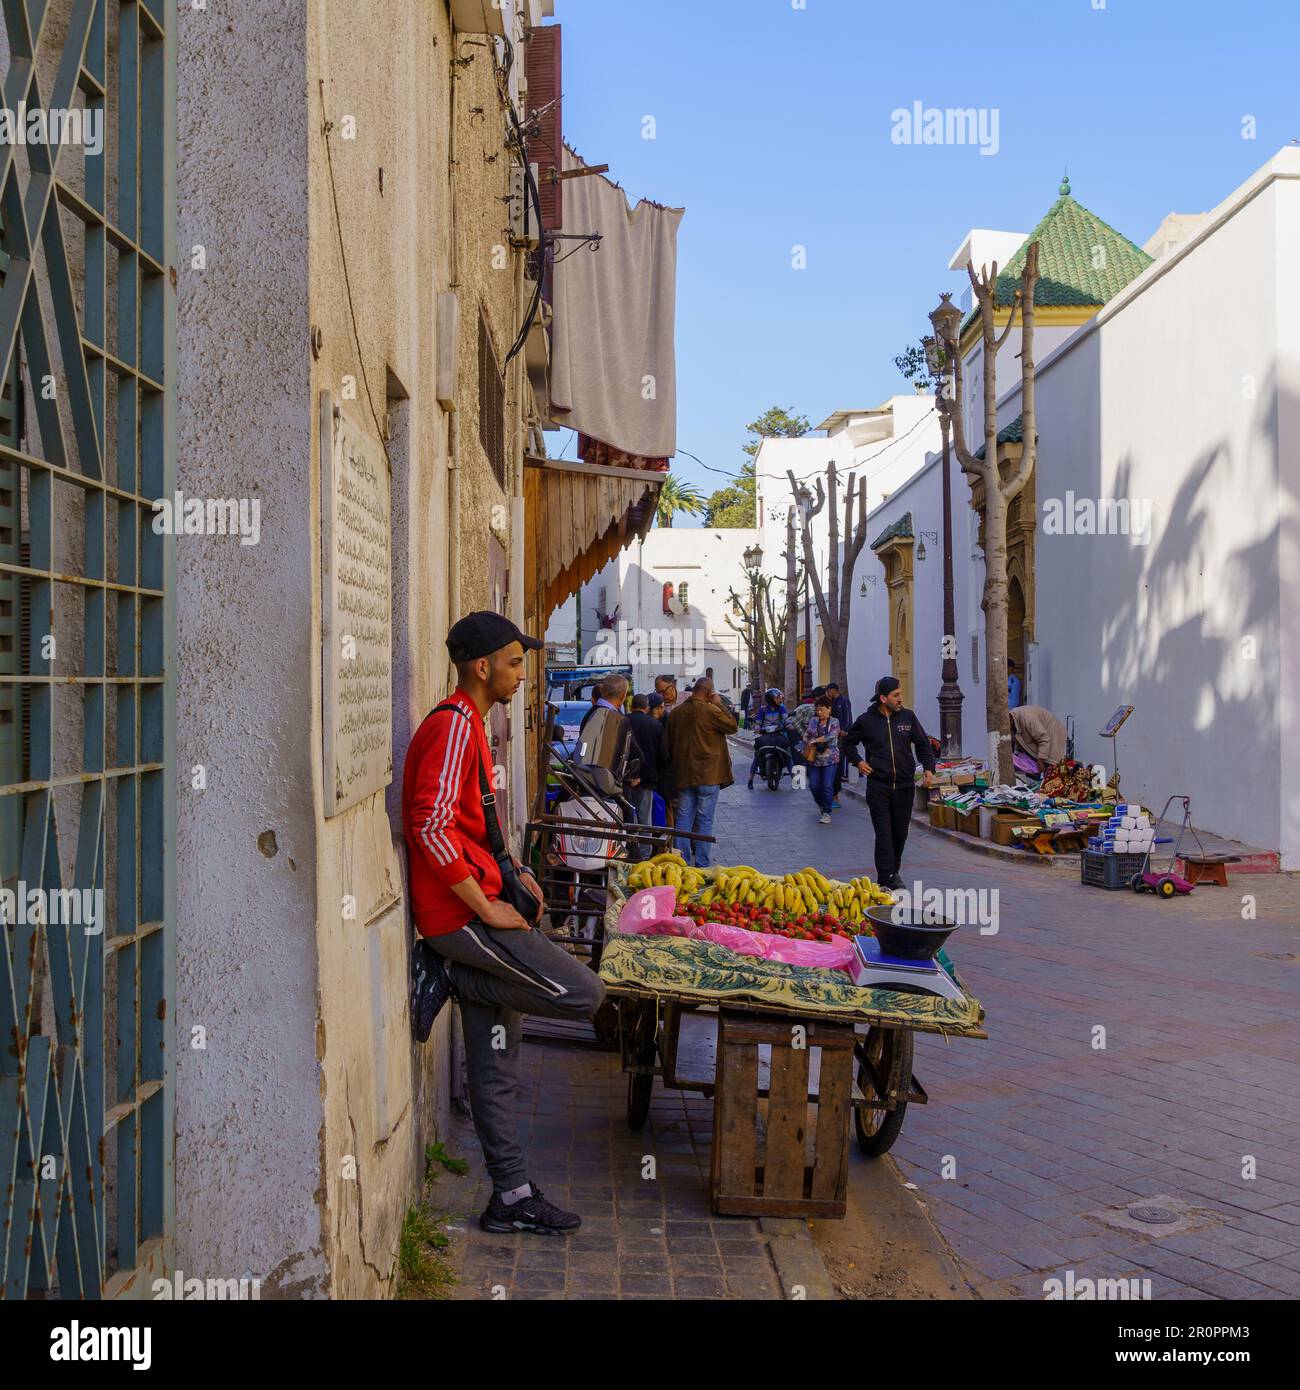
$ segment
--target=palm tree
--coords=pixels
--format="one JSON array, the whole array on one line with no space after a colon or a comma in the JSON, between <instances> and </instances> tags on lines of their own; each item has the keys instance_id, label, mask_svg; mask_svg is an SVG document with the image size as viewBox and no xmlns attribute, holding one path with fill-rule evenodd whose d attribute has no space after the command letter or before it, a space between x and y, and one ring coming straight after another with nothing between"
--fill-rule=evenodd
<instances>
[{"instance_id":1,"label":"palm tree","mask_svg":"<svg viewBox=\"0 0 1300 1390\"><path fill-rule=\"evenodd\" d=\"M704 508L705 500L695 487L680 482L670 474L665 479L662 485L657 505L656 517L660 526L671 528L674 513L681 512L691 515L699 514Z\"/></svg>"}]
</instances>

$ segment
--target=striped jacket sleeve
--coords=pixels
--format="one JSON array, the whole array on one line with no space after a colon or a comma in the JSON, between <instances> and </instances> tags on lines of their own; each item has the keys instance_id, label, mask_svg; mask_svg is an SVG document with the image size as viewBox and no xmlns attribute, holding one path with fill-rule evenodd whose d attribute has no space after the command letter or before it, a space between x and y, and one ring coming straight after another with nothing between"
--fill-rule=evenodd
<instances>
[{"instance_id":1,"label":"striped jacket sleeve","mask_svg":"<svg viewBox=\"0 0 1300 1390\"><path fill-rule=\"evenodd\" d=\"M474 765L476 751L470 719L449 713L438 718L432 730L429 747L422 761L413 801L411 820L425 861L437 881L448 888L470 876L456 825L456 815L466 774Z\"/></svg>"}]
</instances>

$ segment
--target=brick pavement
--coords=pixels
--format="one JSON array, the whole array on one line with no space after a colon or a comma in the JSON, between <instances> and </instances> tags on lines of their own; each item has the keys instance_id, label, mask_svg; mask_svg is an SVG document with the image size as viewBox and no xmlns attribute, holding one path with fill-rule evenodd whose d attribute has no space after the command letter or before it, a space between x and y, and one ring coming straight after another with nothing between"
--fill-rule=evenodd
<instances>
[{"instance_id":1,"label":"brick pavement","mask_svg":"<svg viewBox=\"0 0 1300 1390\"><path fill-rule=\"evenodd\" d=\"M544 1043L525 1043L519 1114L532 1174L548 1198L583 1214L582 1230L568 1238L490 1235L479 1230L476 1220L491 1191L469 1123L459 1124L454 1147L472 1161L471 1182L439 1181L437 1197L453 1193L458 1226L453 1247L460 1280L454 1296L461 1299L617 1299L721 1298L778 1299L783 1296L767 1241L756 1220L713 1217L706 1199L713 1105L697 1095L655 1088L646 1128L634 1135L625 1123L626 1081L617 1055Z\"/></svg>"},{"instance_id":2,"label":"brick pavement","mask_svg":"<svg viewBox=\"0 0 1300 1390\"><path fill-rule=\"evenodd\" d=\"M950 955L987 1010L988 1042L916 1036L916 1068L932 1103L912 1107L893 1152L983 1297L1041 1297L1048 1277L1150 1277L1154 1298L1285 1298L1300 1295L1300 892L1294 875L1242 875L1171 902L1084 887L1067 875L981 857L914 827L905 858L903 879L929 887L998 889L996 935L963 927L950 943ZM872 871L870 822L861 803L847 800L831 826L819 826L807 793L747 791L742 782L723 794L716 826L722 860L748 862L777 873L813 862L833 877ZM1155 1195L1173 1196L1208 1212L1209 1228L1156 1240L1111 1229L1086 1215ZM1246 1157L1254 1157L1256 1178L1242 1177ZM1092 1046L1096 1027L1105 1028L1104 1050Z\"/></svg>"},{"instance_id":3,"label":"brick pavement","mask_svg":"<svg viewBox=\"0 0 1300 1390\"><path fill-rule=\"evenodd\" d=\"M903 873L927 887L998 889L999 931L989 936L964 927L949 945L959 969L987 1009L988 1041L916 1036L916 1068L932 1103L912 1107L893 1153L981 1296L1041 1298L1048 1277L1150 1278L1155 1299L1300 1296L1300 896L1293 876L1250 874L1170 903L1083 887L1067 875L978 856L915 828ZM706 1197L712 1106L701 1098L656 1088L647 1129L633 1136L623 1121L626 1081L612 1055L529 1043L520 1101L533 1171L549 1197L583 1212L584 1230L568 1240L486 1236L475 1222L488 1193L471 1128L461 1126L458 1149L475 1161L474 1178L452 1187L464 1230L455 1236L461 1298L560 1298L781 1297L769 1249L756 1221L711 1218ZM860 803L847 801L831 826L821 827L806 793L747 791L742 781L722 794L716 826L720 861L750 863L778 873L812 862L835 877L871 871L870 822ZM1155 1195L1173 1196L1208 1212L1206 1229L1156 1240L1111 1229L1087 1214ZM1241 918L1244 893L1256 899L1256 920ZM1258 1177L1241 1177L1246 1155L1255 1157ZM641 1177L644 1157L656 1158L656 1177ZM1104 1051L1091 1045L1097 1026L1106 1029Z\"/></svg>"}]
</instances>

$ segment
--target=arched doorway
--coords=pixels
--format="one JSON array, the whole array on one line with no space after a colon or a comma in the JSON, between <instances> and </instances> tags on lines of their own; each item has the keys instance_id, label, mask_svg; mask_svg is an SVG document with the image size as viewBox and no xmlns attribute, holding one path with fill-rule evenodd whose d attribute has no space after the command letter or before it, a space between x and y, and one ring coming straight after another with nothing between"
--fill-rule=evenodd
<instances>
[{"instance_id":1,"label":"arched doorway","mask_svg":"<svg viewBox=\"0 0 1300 1390\"><path fill-rule=\"evenodd\" d=\"M896 604L891 651L893 674L899 681L904 703L909 707L913 706L912 653L909 613L909 593L904 591Z\"/></svg>"},{"instance_id":2,"label":"arched doorway","mask_svg":"<svg viewBox=\"0 0 1300 1390\"><path fill-rule=\"evenodd\" d=\"M1025 631L1026 609L1023 589L1019 578L1013 576L1009 583L1008 612L1008 655L1016 661L1018 667L1023 671L1025 655Z\"/></svg>"},{"instance_id":3,"label":"arched doorway","mask_svg":"<svg viewBox=\"0 0 1300 1390\"><path fill-rule=\"evenodd\" d=\"M1007 654L1009 662L1014 664L1014 671L1020 678L1022 694L1022 703L1026 701L1025 688L1026 666L1026 607L1023 587L1019 575L1013 575L1009 578L1008 591L1007 634Z\"/></svg>"}]
</instances>

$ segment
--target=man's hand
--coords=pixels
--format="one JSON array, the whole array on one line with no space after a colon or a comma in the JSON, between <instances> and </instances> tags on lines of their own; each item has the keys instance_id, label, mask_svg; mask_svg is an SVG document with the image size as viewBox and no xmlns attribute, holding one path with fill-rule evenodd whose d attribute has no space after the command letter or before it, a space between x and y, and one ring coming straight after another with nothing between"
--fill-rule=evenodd
<instances>
[{"instance_id":1,"label":"man's hand","mask_svg":"<svg viewBox=\"0 0 1300 1390\"><path fill-rule=\"evenodd\" d=\"M873 772L871 768L865 760L859 760L856 765L860 773L864 776L869 776Z\"/></svg>"},{"instance_id":2,"label":"man's hand","mask_svg":"<svg viewBox=\"0 0 1300 1390\"><path fill-rule=\"evenodd\" d=\"M539 902L544 904L544 894L531 869L522 865L518 865L520 879Z\"/></svg>"},{"instance_id":3,"label":"man's hand","mask_svg":"<svg viewBox=\"0 0 1300 1390\"><path fill-rule=\"evenodd\" d=\"M499 929L510 929L529 930L531 926L510 904L501 900L490 900L487 909L479 914L480 918L487 926Z\"/></svg>"}]
</instances>

